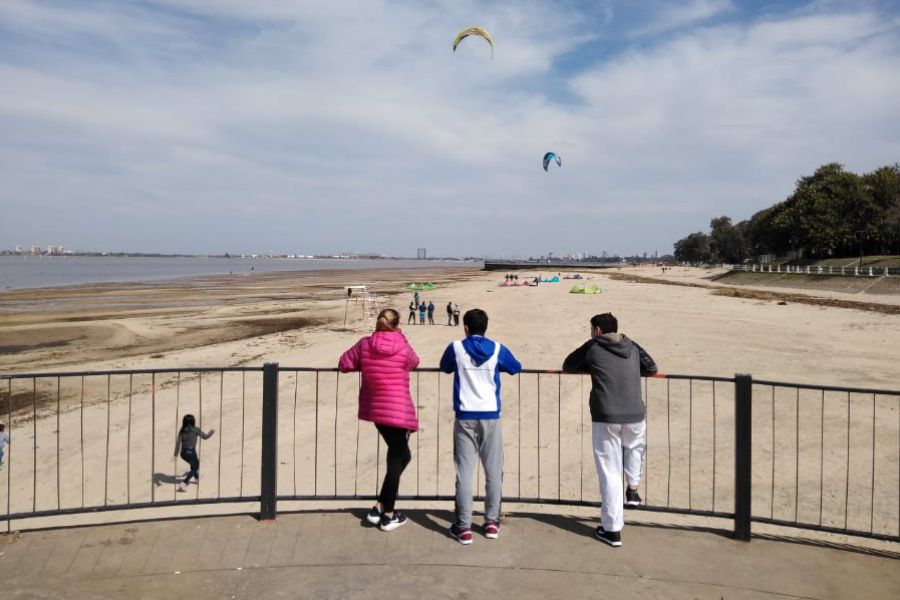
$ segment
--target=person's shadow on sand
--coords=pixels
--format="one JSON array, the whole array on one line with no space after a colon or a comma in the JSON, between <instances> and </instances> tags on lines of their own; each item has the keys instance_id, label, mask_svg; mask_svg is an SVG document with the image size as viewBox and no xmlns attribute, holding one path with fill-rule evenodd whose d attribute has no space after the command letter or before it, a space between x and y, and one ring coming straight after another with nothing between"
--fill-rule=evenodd
<instances>
[{"instance_id":1,"label":"person's shadow on sand","mask_svg":"<svg viewBox=\"0 0 900 600\"><path fill-rule=\"evenodd\" d=\"M178 476L165 473L160 473L158 472L153 474L153 482L156 487L158 487L164 484L172 484L172 485L180 483L180 477Z\"/></svg>"}]
</instances>

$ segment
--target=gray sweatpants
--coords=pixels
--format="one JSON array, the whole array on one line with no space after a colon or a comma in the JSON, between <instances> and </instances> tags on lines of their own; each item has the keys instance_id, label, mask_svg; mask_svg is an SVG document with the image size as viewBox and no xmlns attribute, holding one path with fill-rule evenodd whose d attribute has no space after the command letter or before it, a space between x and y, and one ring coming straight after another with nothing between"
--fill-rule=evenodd
<instances>
[{"instance_id":1,"label":"gray sweatpants","mask_svg":"<svg viewBox=\"0 0 900 600\"><path fill-rule=\"evenodd\" d=\"M473 479L476 467L476 460L480 459L485 473L486 492L485 511L485 520L499 522L502 491L503 459L503 447L501 423L499 419L480 420L456 420L454 428L454 459L456 470L456 523L463 527L471 527L473 502Z\"/></svg>"}]
</instances>

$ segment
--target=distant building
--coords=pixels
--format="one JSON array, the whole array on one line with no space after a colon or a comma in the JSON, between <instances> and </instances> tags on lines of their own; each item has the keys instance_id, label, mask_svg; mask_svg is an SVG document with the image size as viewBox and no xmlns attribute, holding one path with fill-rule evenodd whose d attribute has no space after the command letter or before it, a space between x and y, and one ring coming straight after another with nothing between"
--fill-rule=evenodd
<instances>
[{"instance_id":1,"label":"distant building","mask_svg":"<svg viewBox=\"0 0 900 600\"><path fill-rule=\"evenodd\" d=\"M41 249L39 245L32 245L30 251L31 255L38 255L41 253Z\"/></svg>"},{"instance_id":2,"label":"distant building","mask_svg":"<svg viewBox=\"0 0 900 600\"><path fill-rule=\"evenodd\" d=\"M417 248L417 259L423 260L427 258L427 253L426 248Z\"/></svg>"},{"instance_id":3,"label":"distant building","mask_svg":"<svg viewBox=\"0 0 900 600\"><path fill-rule=\"evenodd\" d=\"M22 254L23 250L22 246L20 245L16 245L15 250L16 254Z\"/></svg>"}]
</instances>

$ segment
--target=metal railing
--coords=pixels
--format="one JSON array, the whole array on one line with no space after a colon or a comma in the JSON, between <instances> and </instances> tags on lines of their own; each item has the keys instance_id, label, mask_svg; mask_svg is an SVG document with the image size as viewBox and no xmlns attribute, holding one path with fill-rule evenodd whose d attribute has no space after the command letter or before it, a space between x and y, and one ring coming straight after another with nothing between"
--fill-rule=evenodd
<instances>
[{"instance_id":1,"label":"metal railing","mask_svg":"<svg viewBox=\"0 0 900 600\"><path fill-rule=\"evenodd\" d=\"M900 276L900 268L893 267L851 266L840 266L782 265L742 264L729 265L730 271L745 272L771 273L813 275L847 276L854 277L885 277Z\"/></svg>"},{"instance_id":2,"label":"metal railing","mask_svg":"<svg viewBox=\"0 0 900 600\"><path fill-rule=\"evenodd\" d=\"M0 376L0 408L4 407L10 440L0 475L0 521L37 527L36 518L125 509L258 502L261 519L275 518L279 501L370 500L377 496L383 469L384 445L373 427L356 419L359 373L341 374L335 369L283 367L271 363L261 367L18 374ZM718 377L665 375L643 379L647 411L647 448L641 489L645 510L733 519L736 539L750 539L751 521L900 541L900 391L818 386L754 380L748 375ZM601 500L592 461L588 376L528 370L503 380L504 502L598 507ZM401 481L401 499L450 502L454 496L452 376L421 368L410 376L421 429L410 441L413 458ZM192 412L203 430L216 429L214 437L199 442L201 481L180 493L174 484L188 466L172 453L182 416ZM484 479L479 470L476 490L483 495Z\"/></svg>"}]
</instances>

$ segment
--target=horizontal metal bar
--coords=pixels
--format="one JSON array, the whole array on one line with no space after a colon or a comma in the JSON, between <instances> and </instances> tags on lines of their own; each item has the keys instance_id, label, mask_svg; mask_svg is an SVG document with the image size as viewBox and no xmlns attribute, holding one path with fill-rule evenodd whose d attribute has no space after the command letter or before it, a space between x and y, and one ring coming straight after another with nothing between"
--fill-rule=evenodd
<instances>
[{"instance_id":1,"label":"horizontal metal bar","mask_svg":"<svg viewBox=\"0 0 900 600\"><path fill-rule=\"evenodd\" d=\"M243 372L262 372L262 366L257 367L209 367L173 368L96 371L71 371L0 374L0 379L17 379L103 376L157 374ZM754 385L762 385L822 391L900 396L900 390L835 386L828 386L769 380L754 379ZM733 383L734 377L711 376L684 374L660 374L645 377L662 379L703 381ZM279 371L294 372L310 372L335 373L340 370L335 367L301 367L279 366ZM538 374L567 375L560 369L523 369L520 374ZM415 371L426 373L439 373L443 371L436 367L421 367Z\"/></svg>"},{"instance_id":2,"label":"horizontal metal bar","mask_svg":"<svg viewBox=\"0 0 900 600\"><path fill-rule=\"evenodd\" d=\"M840 386L827 386L784 382L753 379L754 385L766 385L776 387L785 387L795 389L803 389L821 391L830 391L848 393L874 394L877 395L891 395L900 396L900 390L893 390L870 388L842 387Z\"/></svg>"},{"instance_id":3,"label":"horizontal metal bar","mask_svg":"<svg viewBox=\"0 0 900 600\"><path fill-rule=\"evenodd\" d=\"M98 513L178 506L208 505L234 503L247 503L260 502L261 496L240 496L235 497L200 499L173 500L90 507L45 510L26 513L15 513L8 515L0 515L0 522L37 518L60 516Z\"/></svg>"},{"instance_id":4,"label":"horizontal metal bar","mask_svg":"<svg viewBox=\"0 0 900 600\"><path fill-rule=\"evenodd\" d=\"M628 506L625 510L634 511L655 512L730 519L734 517L733 513L669 507L640 505L635 507ZM602 502L528 497L504 497L503 502L508 503L599 508ZM377 495L359 494L361 495L288 495L278 496L278 501L327 501L368 501L377 500ZM398 500L421 502L435 502L452 501L456 498L452 495L398 495ZM475 496L472 501L481 502L485 500L485 496ZM285 512L283 508L278 512Z\"/></svg>"},{"instance_id":5,"label":"horizontal metal bar","mask_svg":"<svg viewBox=\"0 0 900 600\"><path fill-rule=\"evenodd\" d=\"M900 542L900 536L893 536L885 534L881 534L865 531L824 526L776 519L757 517L752 517L753 522L783 527L813 531L818 531L828 533L841 534L893 542Z\"/></svg>"},{"instance_id":6,"label":"horizontal metal bar","mask_svg":"<svg viewBox=\"0 0 900 600\"><path fill-rule=\"evenodd\" d=\"M79 377L128 375L177 373L208 373L231 372L262 372L262 367L210 367L143 369L129 370L89 371L44 372L0 374L0 380L7 379L73 377Z\"/></svg>"},{"instance_id":7,"label":"horizontal metal bar","mask_svg":"<svg viewBox=\"0 0 900 600\"><path fill-rule=\"evenodd\" d=\"M686 380L726 382L734 382L734 377L707 376L699 375L671 374L660 374L662 373L644 377L652 378ZM325 368L301 367L279 366L279 371L298 372L319 372L328 373L339 372L338 368L331 367ZM567 373L558 369L523 369L519 374L538 374L561 375L587 375L590 373ZM441 369L436 367L419 367L414 371L424 373L442 373Z\"/></svg>"}]
</instances>

